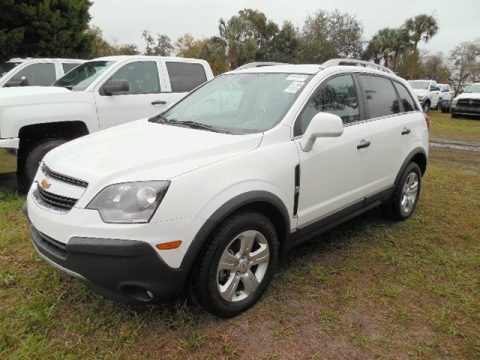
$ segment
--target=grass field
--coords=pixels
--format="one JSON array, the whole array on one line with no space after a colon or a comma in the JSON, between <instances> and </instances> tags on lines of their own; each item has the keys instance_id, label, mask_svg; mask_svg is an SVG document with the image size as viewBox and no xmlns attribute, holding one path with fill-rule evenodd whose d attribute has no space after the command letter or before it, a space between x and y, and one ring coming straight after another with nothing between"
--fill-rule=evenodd
<instances>
[{"instance_id":1,"label":"grass field","mask_svg":"<svg viewBox=\"0 0 480 360\"><path fill-rule=\"evenodd\" d=\"M435 111L431 111L429 115L431 120L430 135L432 140L450 140L480 143L480 119L466 119L460 118L456 119L452 119L449 113L443 113Z\"/></svg>"},{"instance_id":2,"label":"grass field","mask_svg":"<svg viewBox=\"0 0 480 360\"><path fill-rule=\"evenodd\" d=\"M280 264L278 273L260 303L245 314L231 320L220 320L188 306L182 298L171 304L138 308L127 307L104 299L88 290L79 282L53 269L37 257L31 246L27 222L20 210L25 198L5 190L0 190L0 359L74 358L257 358L272 359L295 358L329 359L414 358L474 359L480 356L480 155L461 151L433 150L417 212L407 222L395 223L384 220L376 210L343 225L294 251ZM432 135L449 134L453 137L463 132L463 125L447 126L450 119L438 114L433 118ZM5 155L0 155L0 164L10 163ZM479 134L468 139L480 142Z\"/></svg>"}]
</instances>

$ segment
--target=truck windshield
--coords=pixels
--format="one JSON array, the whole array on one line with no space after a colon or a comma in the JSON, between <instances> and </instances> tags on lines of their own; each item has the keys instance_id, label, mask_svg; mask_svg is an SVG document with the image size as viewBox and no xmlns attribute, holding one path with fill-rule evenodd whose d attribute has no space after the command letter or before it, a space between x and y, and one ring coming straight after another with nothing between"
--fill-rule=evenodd
<instances>
[{"instance_id":1,"label":"truck windshield","mask_svg":"<svg viewBox=\"0 0 480 360\"><path fill-rule=\"evenodd\" d=\"M466 93L480 93L480 84L472 84L474 85L467 86L464 91Z\"/></svg>"},{"instance_id":2,"label":"truck windshield","mask_svg":"<svg viewBox=\"0 0 480 360\"><path fill-rule=\"evenodd\" d=\"M410 86L414 89L421 90L429 90L430 81L409 81Z\"/></svg>"},{"instance_id":3,"label":"truck windshield","mask_svg":"<svg viewBox=\"0 0 480 360\"><path fill-rule=\"evenodd\" d=\"M238 73L219 76L192 93L167 111L150 119L151 122L190 127L200 129L235 134L258 133L272 128L279 123L312 76L303 74L273 73Z\"/></svg>"},{"instance_id":4,"label":"truck windshield","mask_svg":"<svg viewBox=\"0 0 480 360\"><path fill-rule=\"evenodd\" d=\"M114 63L113 61L91 61L83 64L77 67L71 71L55 82L53 86L64 87L69 89L73 91L83 91L98 78L103 71L104 71Z\"/></svg>"},{"instance_id":5,"label":"truck windshield","mask_svg":"<svg viewBox=\"0 0 480 360\"><path fill-rule=\"evenodd\" d=\"M19 63L13 62L3 62L5 63L0 63L0 78L2 77L8 72L18 65L19 65Z\"/></svg>"}]
</instances>

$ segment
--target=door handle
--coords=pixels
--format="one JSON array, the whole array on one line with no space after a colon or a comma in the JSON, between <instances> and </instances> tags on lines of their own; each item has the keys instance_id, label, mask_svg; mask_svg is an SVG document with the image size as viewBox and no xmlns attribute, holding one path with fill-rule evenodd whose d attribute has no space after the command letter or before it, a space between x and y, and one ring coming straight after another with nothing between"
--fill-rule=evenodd
<instances>
[{"instance_id":1,"label":"door handle","mask_svg":"<svg viewBox=\"0 0 480 360\"><path fill-rule=\"evenodd\" d=\"M404 128L401 134L403 135L407 135L411 133L411 130L408 128Z\"/></svg>"},{"instance_id":2,"label":"door handle","mask_svg":"<svg viewBox=\"0 0 480 360\"><path fill-rule=\"evenodd\" d=\"M357 149L361 149L369 147L371 144L371 142L369 141L363 140L360 142L361 143L357 145Z\"/></svg>"},{"instance_id":3,"label":"door handle","mask_svg":"<svg viewBox=\"0 0 480 360\"><path fill-rule=\"evenodd\" d=\"M153 105L165 105L168 103L165 101L161 100L157 100L150 103Z\"/></svg>"}]
</instances>

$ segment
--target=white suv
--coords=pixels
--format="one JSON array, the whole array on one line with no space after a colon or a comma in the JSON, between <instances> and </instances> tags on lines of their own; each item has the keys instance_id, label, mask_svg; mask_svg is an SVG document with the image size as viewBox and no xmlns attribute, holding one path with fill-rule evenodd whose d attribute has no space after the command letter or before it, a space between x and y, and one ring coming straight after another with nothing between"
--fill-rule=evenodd
<instances>
[{"instance_id":1,"label":"white suv","mask_svg":"<svg viewBox=\"0 0 480 360\"><path fill-rule=\"evenodd\" d=\"M254 68L226 73L201 86L171 108L158 115L81 138L54 149L45 157L28 195L25 211L30 219L34 245L41 257L54 266L82 280L97 291L107 296L132 302L151 303L173 296L186 289L199 304L212 313L222 317L234 316L254 305L270 283L280 254L333 226L381 204L391 219L402 220L408 218L416 207L427 162L428 144L427 121L407 82L383 68L361 62L334 60L321 65L288 65Z\"/></svg>"}]
</instances>

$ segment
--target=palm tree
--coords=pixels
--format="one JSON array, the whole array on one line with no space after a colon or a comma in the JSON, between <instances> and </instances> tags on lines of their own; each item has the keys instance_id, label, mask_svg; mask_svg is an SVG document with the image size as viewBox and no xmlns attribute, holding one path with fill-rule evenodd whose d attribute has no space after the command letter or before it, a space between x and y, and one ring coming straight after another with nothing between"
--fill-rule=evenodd
<instances>
[{"instance_id":1,"label":"palm tree","mask_svg":"<svg viewBox=\"0 0 480 360\"><path fill-rule=\"evenodd\" d=\"M399 55L403 53L407 49L409 45L409 34L405 28L401 27L402 28L395 29L392 35L391 46L390 45L392 52L393 50L392 69L394 72L396 71L397 63Z\"/></svg>"},{"instance_id":2,"label":"palm tree","mask_svg":"<svg viewBox=\"0 0 480 360\"><path fill-rule=\"evenodd\" d=\"M436 19L432 16L423 14L417 16L413 18L407 19L404 26L407 31L409 35L412 48L412 54L409 78L414 78L416 70L416 65L418 53L418 43L423 40L423 41L427 42L437 33L439 28Z\"/></svg>"}]
</instances>

